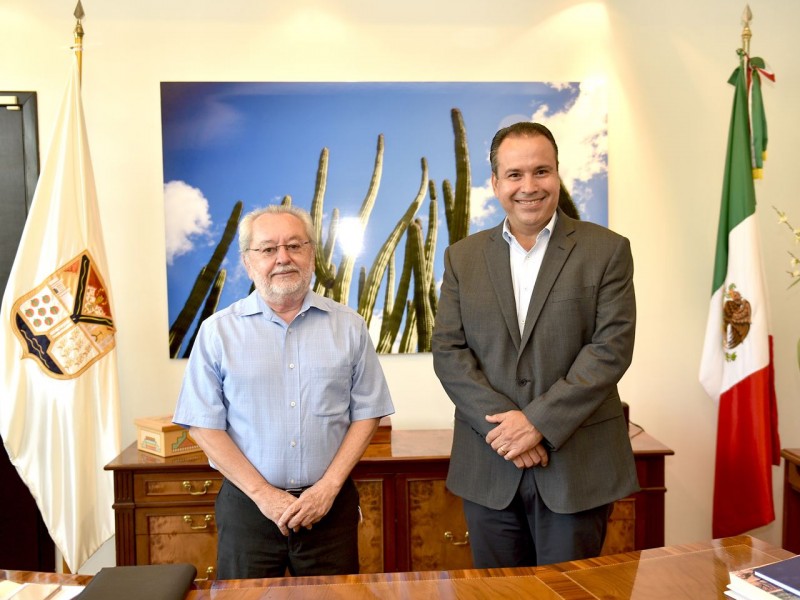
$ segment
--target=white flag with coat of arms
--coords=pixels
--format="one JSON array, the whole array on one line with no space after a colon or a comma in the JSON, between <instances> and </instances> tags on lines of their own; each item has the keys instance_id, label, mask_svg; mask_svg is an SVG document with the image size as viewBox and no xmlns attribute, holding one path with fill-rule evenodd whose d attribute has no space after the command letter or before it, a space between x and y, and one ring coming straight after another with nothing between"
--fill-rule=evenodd
<instances>
[{"instance_id":1,"label":"white flag with coat of arms","mask_svg":"<svg viewBox=\"0 0 800 600\"><path fill-rule=\"evenodd\" d=\"M2 396L0 400L0 433L11 461L32 493L49 532L70 570L76 571L114 532L112 474L103 469L120 451L119 392L114 322L109 291L109 280L81 98L79 64L76 56L48 150L2 302L2 340L0 344L0 363L2 367Z\"/></svg>"}]
</instances>

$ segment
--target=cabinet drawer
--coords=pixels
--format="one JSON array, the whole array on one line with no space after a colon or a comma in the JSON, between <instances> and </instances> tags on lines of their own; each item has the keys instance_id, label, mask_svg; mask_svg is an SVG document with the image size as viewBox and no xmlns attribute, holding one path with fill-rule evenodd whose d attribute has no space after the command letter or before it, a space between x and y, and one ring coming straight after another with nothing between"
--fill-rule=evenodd
<instances>
[{"instance_id":1,"label":"cabinet drawer","mask_svg":"<svg viewBox=\"0 0 800 600\"><path fill-rule=\"evenodd\" d=\"M216 569L217 532L213 504L197 506L137 509L135 516L136 564L159 564L185 562L193 564L197 570L197 578L214 578Z\"/></svg>"},{"instance_id":2,"label":"cabinet drawer","mask_svg":"<svg viewBox=\"0 0 800 600\"><path fill-rule=\"evenodd\" d=\"M437 570L468 569L472 568L472 560L467 529L461 499L447 491L444 479L408 479L407 486L410 567L412 571L429 570Z\"/></svg>"},{"instance_id":3,"label":"cabinet drawer","mask_svg":"<svg viewBox=\"0 0 800 600\"><path fill-rule=\"evenodd\" d=\"M136 564L158 564L189 563L195 565L198 579L214 579L216 572L216 550L217 544L216 533L201 533L199 534L176 534L136 535Z\"/></svg>"},{"instance_id":4,"label":"cabinet drawer","mask_svg":"<svg viewBox=\"0 0 800 600\"><path fill-rule=\"evenodd\" d=\"M629 497L615 502L608 522L606 538L600 555L608 555L633 551L635 547L636 501Z\"/></svg>"},{"instance_id":5,"label":"cabinet drawer","mask_svg":"<svg viewBox=\"0 0 800 600\"><path fill-rule=\"evenodd\" d=\"M142 473L134 475L134 501L144 503L160 502L203 503L213 502L220 489L223 478L218 472L204 472L170 473Z\"/></svg>"},{"instance_id":6,"label":"cabinet drawer","mask_svg":"<svg viewBox=\"0 0 800 600\"><path fill-rule=\"evenodd\" d=\"M139 535L186 534L204 534L209 533L216 535L216 525L213 505L193 506L184 507L141 509L136 510L135 521L135 533Z\"/></svg>"},{"instance_id":7,"label":"cabinet drawer","mask_svg":"<svg viewBox=\"0 0 800 600\"><path fill-rule=\"evenodd\" d=\"M357 480L356 484L359 494L359 501L362 518L358 528L358 540L360 573L380 573L385 571L384 547L385 543L383 528L384 519L383 490L383 480L379 479L371 480Z\"/></svg>"}]
</instances>

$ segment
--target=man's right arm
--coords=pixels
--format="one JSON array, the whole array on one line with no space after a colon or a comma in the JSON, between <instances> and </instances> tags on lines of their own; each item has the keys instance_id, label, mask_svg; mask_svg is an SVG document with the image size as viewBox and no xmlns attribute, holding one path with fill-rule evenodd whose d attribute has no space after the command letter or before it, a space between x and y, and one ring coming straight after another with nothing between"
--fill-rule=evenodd
<instances>
[{"instance_id":1,"label":"man's right arm","mask_svg":"<svg viewBox=\"0 0 800 600\"><path fill-rule=\"evenodd\" d=\"M452 262L452 254L449 248L445 251L444 259L445 265L431 345L432 349L434 370L443 387L458 410L459 416L468 422L475 431L485 436L494 427L485 420L486 415L499 413L519 408L510 399L493 389L479 365L472 350L467 342L461 304L461 283Z\"/></svg>"},{"instance_id":2,"label":"man's right arm","mask_svg":"<svg viewBox=\"0 0 800 600\"><path fill-rule=\"evenodd\" d=\"M281 528L283 534L288 536L288 528L279 525L279 521L288 506L295 502L296 498L287 492L271 485L250 462L232 440L226 431L222 430L196 427L190 427L189 431L191 435L222 475L253 500L263 514Z\"/></svg>"},{"instance_id":3,"label":"man's right arm","mask_svg":"<svg viewBox=\"0 0 800 600\"><path fill-rule=\"evenodd\" d=\"M518 406L505 396L494 389L485 376L467 342L460 303L460 283L454 269L449 248L444 257L445 267L432 342L434 369L441 383L461 415L476 431L486 437L497 429L497 421L487 422L487 416L520 411ZM546 465L548 461L546 450L535 438L530 445L513 444L501 451L502 443L493 444L487 438L487 442L501 456L513 462L519 469L540 465Z\"/></svg>"}]
</instances>

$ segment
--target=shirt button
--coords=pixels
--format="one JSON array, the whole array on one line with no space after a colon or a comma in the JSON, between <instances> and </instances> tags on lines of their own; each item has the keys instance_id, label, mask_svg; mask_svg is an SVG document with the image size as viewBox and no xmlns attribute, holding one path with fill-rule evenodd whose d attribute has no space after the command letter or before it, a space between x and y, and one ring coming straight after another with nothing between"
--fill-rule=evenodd
<instances>
[{"instance_id":1,"label":"shirt button","mask_svg":"<svg viewBox=\"0 0 800 600\"><path fill-rule=\"evenodd\" d=\"M296 402L292 401L290 404L291 407L295 407L296 406Z\"/></svg>"},{"instance_id":2,"label":"shirt button","mask_svg":"<svg viewBox=\"0 0 800 600\"><path fill-rule=\"evenodd\" d=\"M295 447L296 446L296 442L295 441L291 441L291 447Z\"/></svg>"},{"instance_id":3,"label":"shirt button","mask_svg":"<svg viewBox=\"0 0 800 600\"><path fill-rule=\"evenodd\" d=\"M294 479L290 479L289 482L289 483L294 484L295 482L295 480Z\"/></svg>"},{"instance_id":4,"label":"shirt button","mask_svg":"<svg viewBox=\"0 0 800 600\"><path fill-rule=\"evenodd\" d=\"M294 363L290 363L289 366L290 369L294 369L295 367Z\"/></svg>"}]
</instances>

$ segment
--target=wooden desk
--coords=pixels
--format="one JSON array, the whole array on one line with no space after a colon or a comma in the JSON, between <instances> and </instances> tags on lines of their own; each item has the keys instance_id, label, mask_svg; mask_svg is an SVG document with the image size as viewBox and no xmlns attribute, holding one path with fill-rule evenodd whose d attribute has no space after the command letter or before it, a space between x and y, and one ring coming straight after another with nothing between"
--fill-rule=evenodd
<instances>
[{"instance_id":1,"label":"wooden desk","mask_svg":"<svg viewBox=\"0 0 800 600\"><path fill-rule=\"evenodd\" d=\"M434 600L440 598L528 598L548 600L595 600L599 598L625 600L718 600L729 581L729 571L755 566L791 557L791 553L745 535L715 541L674 546L533 568L445 571L318 577L197 582L185 600L255 600L268 597L272 600L314 599L325 600L353 600L425 598ZM88 577L75 582L76 576L7 571L0 570L0 577L20 581L76 583L86 584Z\"/></svg>"},{"instance_id":2,"label":"wooden desk","mask_svg":"<svg viewBox=\"0 0 800 600\"><path fill-rule=\"evenodd\" d=\"M372 444L352 473L358 487L364 519L359 530L360 573L469 569L472 565L461 501L445 489L453 430L397 430L391 432L391 444ZM216 528L214 522L214 501L223 477L210 467L203 452L165 458L139 451L132 445L105 467L114 472L117 565L187 562L194 564L201 576L214 577L216 558ZM611 517L604 554L659 547L664 545L665 458L674 452L635 426L631 426L631 438L641 491L617 502Z\"/></svg>"},{"instance_id":3,"label":"wooden desk","mask_svg":"<svg viewBox=\"0 0 800 600\"><path fill-rule=\"evenodd\" d=\"M784 449L781 453L785 461L784 466L784 488L782 544L784 548L800 555L800 448L796 449Z\"/></svg>"}]
</instances>

